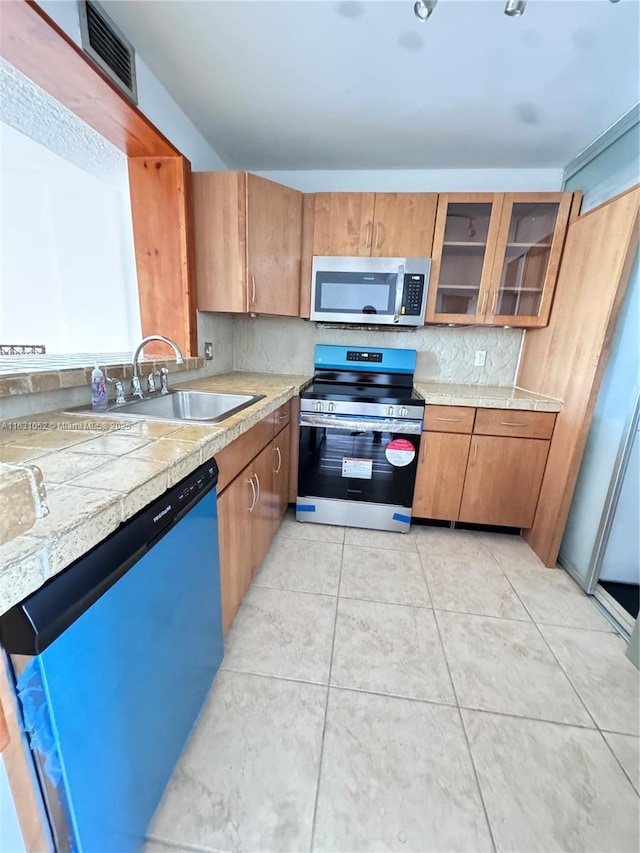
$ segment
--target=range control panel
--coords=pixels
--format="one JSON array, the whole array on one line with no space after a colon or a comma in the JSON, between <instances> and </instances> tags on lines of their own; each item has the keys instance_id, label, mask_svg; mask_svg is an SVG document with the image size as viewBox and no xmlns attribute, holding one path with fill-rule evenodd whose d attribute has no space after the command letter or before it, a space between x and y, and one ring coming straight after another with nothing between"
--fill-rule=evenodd
<instances>
[{"instance_id":1,"label":"range control panel","mask_svg":"<svg viewBox=\"0 0 640 853\"><path fill-rule=\"evenodd\" d=\"M403 298L401 311L402 315L417 316L421 314L425 282L425 276L421 274L406 274L404 280Z\"/></svg>"},{"instance_id":2,"label":"range control panel","mask_svg":"<svg viewBox=\"0 0 640 853\"><path fill-rule=\"evenodd\" d=\"M346 361L358 362L381 363L383 359L383 355L382 352L361 352L348 350L346 354Z\"/></svg>"}]
</instances>

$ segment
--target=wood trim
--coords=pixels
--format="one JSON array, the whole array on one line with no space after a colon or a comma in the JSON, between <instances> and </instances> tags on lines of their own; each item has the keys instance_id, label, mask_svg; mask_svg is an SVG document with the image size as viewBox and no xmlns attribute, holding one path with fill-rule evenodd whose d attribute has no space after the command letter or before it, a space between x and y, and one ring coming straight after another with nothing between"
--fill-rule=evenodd
<instances>
[{"instance_id":1,"label":"wood trim","mask_svg":"<svg viewBox=\"0 0 640 853\"><path fill-rule=\"evenodd\" d=\"M640 183L637 183L613 197L582 213L579 218L581 220L598 212L609 205L625 197L625 196L635 192L640 188Z\"/></svg>"},{"instance_id":2,"label":"wood trim","mask_svg":"<svg viewBox=\"0 0 640 853\"><path fill-rule=\"evenodd\" d=\"M43 819L39 801L36 795L37 783L35 776L35 769L26 751L17 715L15 694L7 672L5 659L0 653L0 701L3 707L10 739L4 750L0 759L4 761L6 771L26 851L46 851L52 849L49 840L49 831Z\"/></svg>"},{"instance_id":3,"label":"wood trim","mask_svg":"<svg viewBox=\"0 0 640 853\"><path fill-rule=\"evenodd\" d=\"M529 544L547 566L555 566L569 512L599 388L638 243L639 233L640 187L636 187L581 217L569 226L564 256L559 275L554 306L549 327L528 333L525 338L516 385L528 390L562 399L563 407L557 418L539 501L533 525L524 535Z\"/></svg>"},{"instance_id":4,"label":"wood trim","mask_svg":"<svg viewBox=\"0 0 640 853\"><path fill-rule=\"evenodd\" d=\"M0 5L0 55L104 137L130 157L164 157L181 154L154 125L128 100L99 68L38 5L30 0L4 0Z\"/></svg>"},{"instance_id":5,"label":"wood trim","mask_svg":"<svg viewBox=\"0 0 640 853\"><path fill-rule=\"evenodd\" d=\"M311 307L311 285L313 250L315 207L315 194L303 194L302 221L302 235L300 281L300 306L299 317L309 319Z\"/></svg>"},{"instance_id":6,"label":"wood trim","mask_svg":"<svg viewBox=\"0 0 640 853\"><path fill-rule=\"evenodd\" d=\"M584 193L581 191L574 191L573 196L569 218L569 224L573 223L579 216L584 196ZM565 236L566 239L566 233Z\"/></svg>"},{"instance_id":7,"label":"wood trim","mask_svg":"<svg viewBox=\"0 0 640 853\"><path fill-rule=\"evenodd\" d=\"M298 485L299 449L299 431L298 424L300 409L300 400L299 396L295 396L291 400L290 414L292 426L290 438L290 455L289 486L288 501L295 505L297 499Z\"/></svg>"},{"instance_id":8,"label":"wood trim","mask_svg":"<svg viewBox=\"0 0 640 853\"><path fill-rule=\"evenodd\" d=\"M185 356L197 355L197 327L194 296L193 265L190 200L190 163L182 156L158 158L128 158L129 178L131 190L132 214L140 307L143 336L156 333L165 335L177 343ZM148 353L165 353L165 344L149 345Z\"/></svg>"}]
</instances>

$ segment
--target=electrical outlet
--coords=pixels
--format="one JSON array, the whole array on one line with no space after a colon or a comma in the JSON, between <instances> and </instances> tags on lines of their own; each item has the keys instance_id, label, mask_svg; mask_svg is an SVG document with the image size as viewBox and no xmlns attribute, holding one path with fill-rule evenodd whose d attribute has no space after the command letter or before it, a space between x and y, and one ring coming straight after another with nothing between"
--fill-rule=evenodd
<instances>
[{"instance_id":1,"label":"electrical outlet","mask_svg":"<svg viewBox=\"0 0 640 853\"><path fill-rule=\"evenodd\" d=\"M213 347L212 342L204 342L204 356L205 360L213 360Z\"/></svg>"},{"instance_id":2,"label":"electrical outlet","mask_svg":"<svg viewBox=\"0 0 640 853\"><path fill-rule=\"evenodd\" d=\"M475 357L474 366L478 366L481 367L485 366L486 360L486 351L482 350L477 350L475 353Z\"/></svg>"}]
</instances>

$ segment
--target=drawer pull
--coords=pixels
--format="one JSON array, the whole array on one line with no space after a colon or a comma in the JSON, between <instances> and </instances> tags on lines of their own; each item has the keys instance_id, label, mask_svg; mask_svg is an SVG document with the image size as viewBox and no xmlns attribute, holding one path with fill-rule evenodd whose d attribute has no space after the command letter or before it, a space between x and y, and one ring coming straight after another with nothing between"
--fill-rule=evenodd
<instances>
[{"instance_id":1,"label":"drawer pull","mask_svg":"<svg viewBox=\"0 0 640 853\"><path fill-rule=\"evenodd\" d=\"M288 414L284 414L279 416L281 421L284 420L288 419L289 415Z\"/></svg>"},{"instance_id":2,"label":"drawer pull","mask_svg":"<svg viewBox=\"0 0 640 853\"><path fill-rule=\"evenodd\" d=\"M272 469L274 474L276 475L280 473L282 466L282 458L281 451L279 447L280 446L276 446L275 450L278 456L278 465L276 469Z\"/></svg>"},{"instance_id":3,"label":"drawer pull","mask_svg":"<svg viewBox=\"0 0 640 853\"><path fill-rule=\"evenodd\" d=\"M246 481L250 484L252 491L252 501L251 505L248 509L249 512L252 512L254 510L257 500L256 488L253 481L253 476Z\"/></svg>"},{"instance_id":4,"label":"drawer pull","mask_svg":"<svg viewBox=\"0 0 640 853\"><path fill-rule=\"evenodd\" d=\"M454 422L458 422L462 421L462 418L457 417L442 417L436 416L435 420L439 421Z\"/></svg>"},{"instance_id":5,"label":"drawer pull","mask_svg":"<svg viewBox=\"0 0 640 853\"><path fill-rule=\"evenodd\" d=\"M526 423L520 422L516 422L502 421L501 424L502 425L514 427L525 427L529 425Z\"/></svg>"},{"instance_id":6,"label":"drawer pull","mask_svg":"<svg viewBox=\"0 0 640 853\"><path fill-rule=\"evenodd\" d=\"M474 450L472 463L472 467L475 466L476 458L477 460L478 445L476 442L474 445Z\"/></svg>"}]
</instances>

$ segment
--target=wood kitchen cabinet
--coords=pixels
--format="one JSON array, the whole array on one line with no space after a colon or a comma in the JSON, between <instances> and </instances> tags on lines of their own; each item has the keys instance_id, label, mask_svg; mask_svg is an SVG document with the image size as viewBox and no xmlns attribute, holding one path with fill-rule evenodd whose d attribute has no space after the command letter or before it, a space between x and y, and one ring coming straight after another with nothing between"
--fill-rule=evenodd
<instances>
[{"instance_id":1,"label":"wood kitchen cabinet","mask_svg":"<svg viewBox=\"0 0 640 853\"><path fill-rule=\"evenodd\" d=\"M439 432L424 432L421 438L420 462L418 467L413 504L413 513L419 517L448 520L458 519L464 484L471 437L467 434Z\"/></svg>"},{"instance_id":2,"label":"wood kitchen cabinet","mask_svg":"<svg viewBox=\"0 0 640 853\"><path fill-rule=\"evenodd\" d=\"M288 504L291 428L289 422L290 404L286 403L222 450L216 457L220 469L218 507L220 566L223 630L227 632L250 584L266 554Z\"/></svg>"},{"instance_id":3,"label":"wood kitchen cabinet","mask_svg":"<svg viewBox=\"0 0 640 853\"><path fill-rule=\"evenodd\" d=\"M426 317L427 322L466 324L510 325L520 327L540 327L548 323L564 240L574 197L574 193L532 193L528 194L443 194L439 196L434 238L433 257Z\"/></svg>"},{"instance_id":4,"label":"wood kitchen cabinet","mask_svg":"<svg viewBox=\"0 0 640 853\"><path fill-rule=\"evenodd\" d=\"M317 193L315 197L313 231L313 255L393 257L430 257L431 253L437 202L437 195L429 193Z\"/></svg>"},{"instance_id":5,"label":"wood kitchen cabinet","mask_svg":"<svg viewBox=\"0 0 640 853\"><path fill-rule=\"evenodd\" d=\"M294 316L299 315L302 212L302 194L295 190L246 172L200 172L193 175L197 303L198 310L237 313L254 313Z\"/></svg>"},{"instance_id":6,"label":"wood kitchen cabinet","mask_svg":"<svg viewBox=\"0 0 640 853\"><path fill-rule=\"evenodd\" d=\"M424 425L412 512L416 517L520 528L530 527L533 522L556 418L554 413L545 412L433 405L425 407Z\"/></svg>"},{"instance_id":7,"label":"wood kitchen cabinet","mask_svg":"<svg viewBox=\"0 0 640 853\"><path fill-rule=\"evenodd\" d=\"M458 520L464 522L524 528L532 526L545 468L550 442L536 439L472 435L467 468Z\"/></svg>"}]
</instances>

